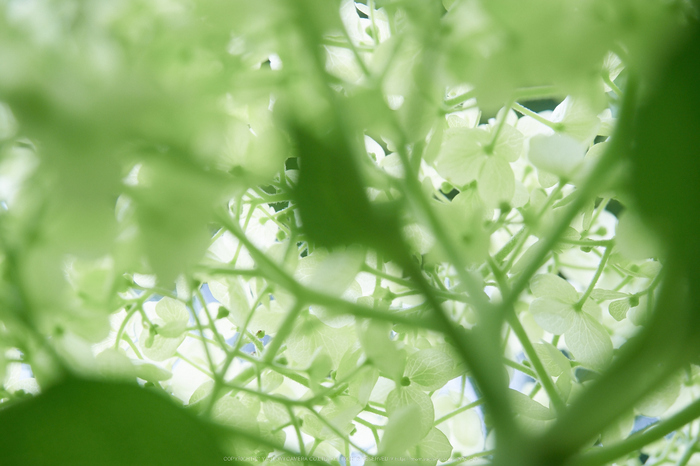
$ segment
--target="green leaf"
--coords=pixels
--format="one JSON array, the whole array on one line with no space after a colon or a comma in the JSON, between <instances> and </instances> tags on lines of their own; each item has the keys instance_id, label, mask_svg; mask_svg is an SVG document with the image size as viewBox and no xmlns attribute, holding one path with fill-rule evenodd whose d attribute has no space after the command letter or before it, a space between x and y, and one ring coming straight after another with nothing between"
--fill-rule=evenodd
<instances>
[{"instance_id":1,"label":"green leaf","mask_svg":"<svg viewBox=\"0 0 700 466\"><path fill-rule=\"evenodd\" d=\"M310 131L298 122L289 122L290 132L300 159L300 171L299 180L293 195L298 207L303 230L317 246L332 248L340 245L363 244L385 252L391 256L399 255L395 239L399 237L399 227L395 212L386 206L371 205L365 191L365 184L356 163L358 151L355 142L348 139L342 129L332 121L327 131Z\"/></svg>"},{"instance_id":2,"label":"green leaf","mask_svg":"<svg viewBox=\"0 0 700 466\"><path fill-rule=\"evenodd\" d=\"M530 305L530 310L536 323L545 330L556 335L560 335L569 330L575 321L576 313L571 304L562 303L562 302L548 298L536 298Z\"/></svg>"},{"instance_id":3,"label":"green leaf","mask_svg":"<svg viewBox=\"0 0 700 466\"><path fill-rule=\"evenodd\" d=\"M607 367L612 360L613 352L613 347L610 337L605 328L588 314L583 312L579 312L575 314L572 326L566 333L565 337L567 346L571 351L576 361L589 368L600 371Z\"/></svg>"},{"instance_id":4,"label":"green leaf","mask_svg":"<svg viewBox=\"0 0 700 466\"><path fill-rule=\"evenodd\" d=\"M425 349L410 355L407 360L404 375L410 379L411 383L427 391L437 390L450 380L455 364L453 359L448 355L443 352L436 349Z\"/></svg>"},{"instance_id":5,"label":"green leaf","mask_svg":"<svg viewBox=\"0 0 700 466\"><path fill-rule=\"evenodd\" d=\"M625 319L628 311L630 308L630 304L628 299L623 299L619 300L613 301L609 304L609 314L619 322Z\"/></svg>"},{"instance_id":6,"label":"green leaf","mask_svg":"<svg viewBox=\"0 0 700 466\"><path fill-rule=\"evenodd\" d=\"M432 401L425 393L415 386L410 385L406 387L399 386L388 394L386 402L386 408L390 418L391 416L402 408L415 405L420 412L419 421L410 427L416 430L420 440L429 432L433 425L435 413Z\"/></svg>"},{"instance_id":7,"label":"green leaf","mask_svg":"<svg viewBox=\"0 0 700 466\"><path fill-rule=\"evenodd\" d=\"M175 279L177 275L187 270L202 258L209 244L210 236L207 226L219 201L223 199L225 190L222 180L211 172L206 172L191 164L183 162L177 158L180 154L172 154L170 159L149 158L150 163L144 164L139 173L139 182L129 194L134 200L142 249L149 259L149 263L158 276L160 283L164 285Z\"/></svg>"},{"instance_id":8,"label":"green leaf","mask_svg":"<svg viewBox=\"0 0 700 466\"><path fill-rule=\"evenodd\" d=\"M697 149L700 145L700 132L695 130L700 124L700 116L696 110L700 95L697 83L700 78L700 64L695 58L700 52L700 29L694 23L684 34L676 49L666 55L665 66L649 91L625 130L627 134L620 134L621 140L635 142L625 147L632 163L629 178L630 187L645 221L655 228L663 237L662 243L670 246L672 251L686 264L696 265L700 259L700 244L696 240L700 225L700 185L697 181L697 175L700 171L700 160L697 156ZM662 154L674 154L667 158Z\"/></svg>"},{"instance_id":9,"label":"green leaf","mask_svg":"<svg viewBox=\"0 0 700 466\"><path fill-rule=\"evenodd\" d=\"M121 466L127 464L214 464L221 461L223 454L216 440L213 427L172 403L168 397L139 387L135 384L113 383L68 379L33 398L0 411L0 449L3 453L3 462L10 464L95 464Z\"/></svg>"},{"instance_id":10,"label":"green leaf","mask_svg":"<svg viewBox=\"0 0 700 466\"><path fill-rule=\"evenodd\" d=\"M530 286L533 294L539 298L552 298L568 304L575 304L578 300L578 293L575 289L569 282L558 276L553 274L542 274L534 276L531 281Z\"/></svg>"}]
</instances>

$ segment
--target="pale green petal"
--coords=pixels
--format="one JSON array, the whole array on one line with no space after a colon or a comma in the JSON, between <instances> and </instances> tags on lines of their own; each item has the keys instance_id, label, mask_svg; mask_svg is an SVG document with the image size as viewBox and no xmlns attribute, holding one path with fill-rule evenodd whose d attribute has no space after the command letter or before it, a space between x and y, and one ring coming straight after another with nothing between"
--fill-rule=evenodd
<instances>
[{"instance_id":1,"label":"pale green petal","mask_svg":"<svg viewBox=\"0 0 700 466\"><path fill-rule=\"evenodd\" d=\"M568 330L574 323L576 312L570 304L563 303L559 301L548 298L536 298L530 305L530 310L534 319L544 330L557 335L562 334Z\"/></svg>"},{"instance_id":2,"label":"pale green petal","mask_svg":"<svg viewBox=\"0 0 700 466\"><path fill-rule=\"evenodd\" d=\"M390 415L388 423L384 431L380 444L378 448L382 455L391 456L398 456L402 455L410 448L414 447L423 437L420 430L415 427L423 423L422 413L419 406L410 404L394 409Z\"/></svg>"},{"instance_id":3,"label":"pale green petal","mask_svg":"<svg viewBox=\"0 0 700 466\"><path fill-rule=\"evenodd\" d=\"M436 161L435 167L438 173L453 184L459 186L463 186L476 179L486 156L483 151L483 145L487 144L490 136L488 132L478 129L456 128L445 131L443 142Z\"/></svg>"},{"instance_id":4,"label":"pale green petal","mask_svg":"<svg viewBox=\"0 0 700 466\"><path fill-rule=\"evenodd\" d=\"M333 428L329 427L316 416L312 414L307 414L303 416L302 430L306 433L318 439L327 440L338 437L334 430L338 431L347 436L353 430L354 426L352 420L362 411L362 407L355 398L348 396L339 396L331 400L331 402L324 406L319 413Z\"/></svg>"},{"instance_id":5,"label":"pale green petal","mask_svg":"<svg viewBox=\"0 0 700 466\"><path fill-rule=\"evenodd\" d=\"M333 368L337 367L344 354L354 343L356 338L353 327L349 326L337 329L327 326L314 316L309 315L307 319L299 322L297 326L287 340L287 349L285 354L293 361L302 366L309 365L317 352L324 352L329 355L333 363Z\"/></svg>"},{"instance_id":6,"label":"pale green petal","mask_svg":"<svg viewBox=\"0 0 700 466\"><path fill-rule=\"evenodd\" d=\"M502 202L510 203L515 193L515 180L513 171L509 163L501 157L490 156L485 160L479 174L477 187L479 194L487 205L492 206L497 206Z\"/></svg>"},{"instance_id":7,"label":"pale green petal","mask_svg":"<svg viewBox=\"0 0 700 466\"><path fill-rule=\"evenodd\" d=\"M658 417L663 415L674 403L680 394L682 376L677 374L664 383L664 385L645 397L636 407L637 410L640 414L651 417Z\"/></svg>"},{"instance_id":8,"label":"pale green petal","mask_svg":"<svg viewBox=\"0 0 700 466\"><path fill-rule=\"evenodd\" d=\"M250 307L248 301L248 297L240 277L228 277L217 280L210 280L208 283L210 291L213 297L229 311L229 320L239 327L243 326L250 311Z\"/></svg>"},{"instance_id":9,"label":"pale green petal","mask_svg":"<svg viewBox=\"0 0 700 466\"><path fill-rule=\"evenodd\" d=\"M590 297L593 299L599 301L613 300L627 297L629 294L617 291L596 288L591 292Z\"/></svg>"},{"instance_id":10,"label":"pale green petal","mask_svg":"<svg viewBox=\"0 0 700 466\"><path fill-rule=\"evenodd\" d=\"M612 445L628 437L635 423L635 417L634 412L631 410L608 426L601 434L601 442L603 446L607 446Z\"/></svg>"},{"instance_id":11,"label":"pale green petal","mask_svg":"<svg viewBox=\"0 0 700 466\"><path fill-rule=\"evenodd\" d=\"M169 338L179 337L186 329L189 319L189 314L186 305L181 301L167 297L164 297L156 304L155 309L156 314L164 321L164 325L158 327L158 334Z\"/></svg>"},{"instance_id":12,"label":"pale green petal","mask_svg":"<svg viewBox=\"0 0 700 466\"><path fill-rule=\"evenodd\" d=\"M570 283L557 275L551 274L538 274L531 280L530 285L532 293L538 298L543 297L555 299L564 303L573 304L577 302L579 297L578 293Z\"/></svg>"},{"instance_id":13,"label":"pale green petal","mask_svg":"<svg viewBox=\"0 0 700 466\"><path fill-rule=\"evenodd\" d=\"M529 418L537 420L551 420L555 418L555 413L546 407L522 393L512 389L508 389L508 394L513 407L516 413Z\"/></svg>"},{"instance_id":14,"label":"pale green petal","mask_svg":"<svg viewBox=\"0 0 700 466\"><path fill-rule=\"evenodd\" d=\"M504 124L499 134L492 154L500 157L509 162L514 162L519 159L523 152L524 148L524 138L521 132L512 126Z\"/></svg>"},{"instance_id":15,"label":"pale green petal","mask_svg":"<svg viewBox=\"0 0 700 466\"><path fill-rule=\"evenodd\" d=\"M106 378L118 380L133 380L135 376L135 370L130 359L121 351L112 348L108 348L97 355L95 359L97 364L97 368L100 374Z\"/></svg>"},{"instance_id":16,"label":"pale green petal","mask_svg":"<svg viewBox=\"0 0 700 466\"><path fill-rule=\"evenodd\" d=\"M172 376L171 372L153 364L144 362L136 359L133 363L135 370L136 376L141 379L154 383L170 379Z\"/></svg>"},{"instance_id":17,"label":"pale green petal","mask_svg":"<svg viewBox=\"0 0 700 466\"><path fill-rule=\"evenodd\" d=\"M409 406L414 406L418 407L420 414L418 421L412 427L420 434L418 438L423 438L430 430L433 426L434 418L434 409L432 401L425 392L414 386L412 385L405 387L397 387L387 395L386 408L390 417L400 409Z\"/></svg>"},{"instance_id":18,"label":"pale green petal","mask_svg":"<svg viewBox=\"0 0 700 466\"><path fill-rule=\"evenodd\" d=\"M394 342L389 337L391 330L390 324L376 321L369 321L358 327L358 332L360 336L360 342L365 353L371 364L382 372L387 377L397 381L402 377L406 363L406 354L405 350L399 350Z\"/></svg>"},{"instance_id":19,"label":"pale green petal","mask_svg":"<svg viewBox=\"0 0 700 466\"><path fill-rule=\"evenodd\" d=\"M570 362L562 352L550 343L546 342L536 343L533 345L537 354L544 366L547 372L553 377L557 377L564 373L568 373L571 368Z\"/></svg>"},{"instance_id":20,"label":"pale green petal","mask_svg":"<svg viewBox=\"0 0 700 466\"><path fill-rule=\"evenodd\" d=\"M445 353L436 349L424 349L409 356L407 360L404 375L410 379L411 383L427 391L437 390L450 380L454 369L455 363L451 357Z\"/></svg>"},{"instance_id":21,"label":"pale green petal","mask_svg":"<svg viewBox=\"0 0 700 466\"><path fill-rule=\"evenodd\" d=\"M163 361L174 356L181 343L185 340L185 335L183 334L178 337L173 338L169 338L158 335L151 335L149 329L144 328L140 334L138 343L143 355L152 360L157 361Z\"/></svg>"},{"instance_id":22,"label":"pale green petal","mask_svg":"<svg viewBox=\"0 0 700 466\"><path fill-rule=\"evenodd\" d=\"M564 134L557 133L549 136L541 135L535 136L530 140L529 157L530 161L539 169L565 179L569 179L575 172L583 161L586 152L586 148L583 144L572 137Z\"/></svg>"},{"instance_id":23,"label":"pale green petal","mask_svg":"<svg viewBox=\"0 0 700 466\"><path fill-rule=\"evenodd\" d=\"M565 338L567 346L571 351L575 359L584 366L598 371L602 370L608 366L612 359L613 353L613 347L610 337L605 328L588 314L583 312L575 313L575 318L573 324L570 329L566 331Z\"/></svg>"},{"instance_id":24,"label":"pale green petal","mask_svg":"<svg viewBox=\"0 0 700 466\"><path fill-rule=\"evenodd\" d=\"M437 461L446 461L450 458L453 448L449 440L445 434L437 428L433 428L423 440L412 451L412 457L424 459L419 464L426 466L436 464Z\"/></svg>"},{"instance_id":25,"label":"pale green petal","mask_svg":"<svg viewBox=\"0 0 700 466\"><path fill-rule=\"evenodd\" d=\"M630 304L628 299L622 299L620 300L612 301L609 305L608 311L612 317L619 322L625 319L630 308Z\"/></svg>"}]
</instances>

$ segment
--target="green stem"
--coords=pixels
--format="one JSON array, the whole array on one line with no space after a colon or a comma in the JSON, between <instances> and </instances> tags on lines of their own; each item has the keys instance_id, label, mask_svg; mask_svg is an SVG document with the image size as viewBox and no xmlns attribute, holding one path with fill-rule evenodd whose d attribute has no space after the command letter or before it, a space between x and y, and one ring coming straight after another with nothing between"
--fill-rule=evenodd
<instances>
[{"instance_id":1,"label":"green stem","mask_svg":"<svg viewBox=\"0 0 700 466\"><path fill-rule=\"evenodd\" d=\"M559 394L556 388L537 353L513 308L507 315L507 320L521 344L525 353L534 369L538 379L542 385L550 399L555 409L560 413L564 411L566 407Z\"/></svg>"},{"instance_id":2,"label":"green stem","mask_svg":"<svg viewBox=\"0 0 700 466\"><path fill-rule=\"evenodd\" d=\"M198 331L202 338L201 342L208 362L210 367L211 373L216 375L216 367L213 361L207 341L204 333L204 329L202 325L198 315L194 310L194 305L193 300L190 300L190 304L192 309L192 314L194 318Z\"/></svg>"},{"instance_id":3,"label":"green stem","mask_svg":"<svg viewBox=\"0 0 700 466\"><path fill-rule=\"evenodd\" d=\"M483 404L484 402L483 398L475 401L471 403L461 407L443 416L435 421L433 425L437 426L440 424L461 413L474 408Z\"/></svg>"},{"instance_id":4,"label":"green stem","mask_svg":"<svg viewBox=\"0 0 700 466\"><path fill-rule=\"evenodd\" d=\"M384 417L388 417L387 413L384 411L379 410L370 406L371 405L366 405L368 406L365 406L364 410L371 413L379 415Z\"/></svg>"},{"instance_id":5,"label":"green stem","mask_svg":"<svg viewBox=\"0 0 700 466\"><path fill-rule=\"evenodd\" d=\"M534 371L527 367L522 364L516 362L504 357L503 360L504 364L523 373L528 376L534 379L538 379L537 375Z\"/></svg>"},{"instance_id":6,"label":"green stem","mask_svg":"<svg viewBox=\"0 0 700 466\"><path fill-rule=\"evenodd\" d=\"M576 240L564 238L560 240L561 243L592 247L607 247L613 245L613 240Z\"/></svg>"},{"instance_id":7,"label":"green stem","mask_svg":"<svg viewBox=\"0 0 700 466\"><path fill-rule=\"evenodd\" d=\"M143 357L131 338L126 334L122 334L121 339L122 339L127 342L127 343L131 348L139 359L143 359Z\"/></svg>"},{"instance_id":8,"label":"green stem","mask_svg":"<svg viewBox=\"0 0 700 466\"><path fill-rule=\"evenodd\" d=\"M286 339L291 333L294 328L294 325L300 313L304 307L301 302L297 301L289 312L288 312L277 333L267 347L263 356L263 360L267 362L271 362L277 354L277 353Z\"/></svg>"},{"instance_id":9,"label":"green stem","mask_svg":"<svg viewBox=\"0 0 700 466\"><path fill-rule=\"evenodd\" d=\"M691 458L697 451L697 438L694 438L687 444L682 456L681 456L675 466L686 466Z\"/></svg>"},{"instance_id":10,"label":"green stem","mask_svg":"<svg viewBox=\"0 0 700 466\"><path fill-rule=\"evenodd\" d=\"M613 248L609 246L605 248L605 252L593 277L588 287L584 293L581 298L574 306L577 309L582 309L583 305L590 295L595 287L605 267L610 256Z\"/></svg>"},{"instance_id":11,"label":"green stem","mask_svg":"<svg viewBox=\"0 0 700 466\"><path fill-rule=\"evenodd\" d=\"M122 339L122 335L128 322L131 318L136 312L141 304L136 302L131 309L127 313L125 317L121 323L116 336L115 340L114 349L118 349L120 340Z\"/></svg>"},{"instance_id":12,"label":"green stem","mask_svg":"<svg viewBox=\"0 0 700 466\"><path fill-rule=\"evenodd\" d=\"M494 255L494 260L498 263L502 262L514 249L519 242L523 239L527 232L527 227L522 227L516 234L512 236L504 246Z\"/></svg>"},{"instance_id":13,"label":"green stem","mask_svg":"<svg viewBox=\"0 0 700 466\"><path fill-rule=\"evenodd\" d=\"M442 464L441 466L454 466L468 462L481 457L492 455L497 451L495 450L486 450L484 451L465 456L462 457L454 461Z\"/></svg>"},{"instance_id":14,"label":"green stem","mask_svg":"<svg viewBox=\"0 0 700 466\"><path fill-rule=\"evenodd\" d=\"M622 92L620 88L618 87L607 73L603 73L603 79L605 82L613 91L618 97L622 96Z\"/></svg>"},{"instance_id":15,"label":"green stem","mask_svg":"<svg viewBox=\"0 0 700 466\"><path fill-rule=\"evenodd\" d=\"M476 97L476 89L471 89L473 90L468 91L446 100L444 102L447 107L454 107Z\"/></svg>"},{"instance_id":16,"label":"green stem","mask_svg":"<svg viewBox=\"0 0 700 466\"><path fill-rule=\"evenodd\" d=\"M294 371L284 366L279 365L273 362L269 362L254 357L242 352L236 351L235 356L257 365L261 365L290 379L304 386L309 387L311 386L310 382L306 378ZM318 397L315 396L314 399Z\"/></svg>"},{"instance_id":17,"label":"green stem","mask_svg":"<svg viewBox=\"0 0 700 466\"><path fill-rule=\"evenodd\" d=\"M500 110L498 117L498 121L497 123L491 139L488 144L484 147L484 151L488 154L492 153L497 141L498 137L504 126L507 119L508 113L512 107L513 102L507 102L509 103Z\"/></svg>"},{"instance_id":18,"label":"green stem","mask_svg":"<svg viewBox=\"0 0 700 466\"><path fill-rule=\"evenodd\" d=\"M313 409L309 408L307 409L317 418L328 428L335 434L340 438L360 452L365 456L370 456L363 448L359 446L351 440L350 440L348 435L344 434L327 420Z\"/></svg>"},{"instance_id":19,"label":"green stem","mask_svg":"<svg viewBox=\"0 0 700 466\"><path fill-rule=\"evenodd\" d=\"M580 187L574 199L568 204L567 209L552 228L547 236L540 240L536 254L519 274L517 279L513 286L509 295L505 297L501 307L501 312L507 312L528 285L531 278L541 266L543 261L556 245L564 232L569 226L572 221L579 213L585 204L596 192L598 188L606 182L613 167L617 161L619 148L612 146L598 160L592 171Z\"/></svg>"},{"instance_id":20,"label":"green stem","mask_svg":"<svg viewBox=\"0 0 700 466\"><path fill-rule=\"evenodd\" d=\"M355 417L354 421L367 427L373 430L381 429L385 428L382 426L378 426L371 423L370 422L363 419L358 416L359 417ZM379 442L376 443L379 444Z\"/></svg>"},{"instance_id":21,"label":"green stem","mask_svg":"<svg viewBox=\"0 0 700 466\"><path fill-rule=\"evenodd\" d=\"M678 429L700 417L700 399L688 405L684 409L672 416L656 424L642 433L634 434L619 443L612 445L608 447L596 448L572 458L567 464L567 466L596 466L611 462L616 459L638 450Z\"/></svg>"},{"instance_id":22,"label":"green stem","mask_svg":"<svg viewBox=\"0 0 700 466\"><path fill-rule=\"evenodd\" d=\"M192 361L188 358L176 351L175 356L177 357L202 373L213 379L214 378L213 374Z\"/></svg>"},{"instance_id":23,"label":"green stem","mask_svg":"<svg viewBox=\"0 0 700 466\"><path fill-rule=\"evenodd\" d=\"M206 315L208 321L209 327L213 334L216 341L222 349L225 349L227 345L226 345L225 341L221 335L216 328L215 322L212 317L207 307L207 304L201 292L201 289L198 287L195 292L197 297L201 304L202 308ZM195 312L193 306L193 313Z\"/></svg>"},{"instance_id":24,"label":"green stem","mask_svg":"<svg viewBox=\"0 0 700 466\"><path fill-rule=\"evenodd\" d=\"M413 327L440 331L439 325L431 319L412 317L406 317L398 313L387 312L360 305L313 290L300 284L290 275L252 244L239 227L226 214L219 216L221 222L232 234L238 238L241 244L245 246L255 261L262 274L272 281L284 287L296 296L301 298L308 303L326 306L330 312L345 313L364 318L371 318L396 323L401 323Z\"/></svg>"},{"instance_id":25,"label":"green stem","mask_svg":"<svg viewBox=\"0 0 700 466\"><path fill-rule=\"evenodd\" d=\"M295 432L297 436L299 449L302 456L306 456L306 451L297 416L294 413L290 405L286 405L286 408L292 422Z\"/></svg>"},{"instance_id":26,"label":"green stem","mask_svg":"<svg viewBox=\"0 0 700 466\"><path fill-rule=\"evenodd\" d=\"M523 115L528 116L556 131L559 131L561 128L561 124L548 120L536 113L530 110L515 101L511 107Z\"/></svg>"}]
</instances>

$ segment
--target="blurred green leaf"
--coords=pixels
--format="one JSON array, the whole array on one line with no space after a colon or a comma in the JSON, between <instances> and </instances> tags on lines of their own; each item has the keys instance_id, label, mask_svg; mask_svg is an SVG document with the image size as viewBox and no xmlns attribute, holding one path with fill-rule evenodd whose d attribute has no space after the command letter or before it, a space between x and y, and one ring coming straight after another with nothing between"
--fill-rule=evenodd
<instances>
[{"instance_id":1,"label":"blurred green leaf","mask_svg":"<svg viewBox=\"0 0 700 466\"><path fill-rule=\"evenodd\" d=\"M124 465L183 464L214 464L222 461L223 456L216 439L213 428L174 404L165 396L141 388L134 384L112 383L68 379L34 398L4 409L0 413L0 447L3 453L3 462L18 464Z\"/></svg>"},{"instance_id":2,"label":"blurred green leaf","mask_svg":"<svg viewBox=\"0 0 700 466\"><path fill-rule=\"evenodd\" d=\"M363 244L394 256L398 254L396 240L400 235L397 218L388 205L382 206L371 204L365 192L365 186L355 162L354 148L340 128L334 126L329 130L312 130L292 123L291 132L300 160L300 175L294 197L299 209L303 231L319 246L331 248L342 245Z\"/></svg>"}]
</instances>

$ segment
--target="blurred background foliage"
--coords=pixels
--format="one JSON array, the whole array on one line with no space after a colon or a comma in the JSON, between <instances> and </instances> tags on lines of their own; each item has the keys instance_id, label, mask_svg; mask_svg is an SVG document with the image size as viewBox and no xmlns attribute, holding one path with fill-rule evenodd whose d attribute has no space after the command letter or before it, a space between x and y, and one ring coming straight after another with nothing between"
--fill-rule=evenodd
<instances>
[{"instance_id":1,"label":"blurred background foliage","mask_svg":"<svg viewBox=\"0 0 700 466\"><path fill-rule=\"evenodd\" d=\"M642 145L656 148L655 132L676 130L686 124L669 119L692 85L665 81L663 62L697 20L697 8L685 0L556 1L544 0L380 0L361 2L330 0L196 0L1 0L0 7L0 332L3 348L20 348L40 385L50 386L60 371L54 355L70 369L78 356L68 339L74 335L87 344L102 341L110 334L110 316L126 307L126 294L143 275L156 275L158 287L188 296L202 281L196 274L226 211L252 218L230 202L253 189L265 199L296 202L298 213L289 213L279 235L331 248L361 243L409 268L401 235L429 267L456 260L436 247L416 204L397 193L397 179L415 179L423 193L431 196L440 189L417 174L427 162L459 191L453 202L433 206L437 216L471 225L521 206L527 220L545 201L530 192L520 206L511 163L525 151L521 134L510 123L465 135L452 126L476 126L494 117L503 122L515 101L561 102L568 95L574 100L555 125L555 132L589 146L613 132L596 116L608 108L617 113L621 97L612 92L633 76L640 81L642 99L649 95L658 120L643 120L636 132L651 138ZM623 201L638 195L643 211L661 222L678 222L662 216L667 205L677 206L677 193L664 195L669 179L656 191L645 191L646 183L664 170L662 157L656 165L638 173L630 190L623 175L594 194L620 188ZM447 235L471 265L485 262L491 232L476 226L466 234L448 222ZM576 177L570 167L530 154L542 189ZM464 140L480 141L476 156L494 165L491 171L465 172L461 152L455 161L444 155L451 144L463 150ZM364 134L381 143L382 168L356 155L365 150ZM220 294L211 288L218 301L235 300L237 285L228 283ZM668 96L654 91L658 83L683 92ZM551 220L532 223L544 238ZM694 223L681 231L686 238L696 231ZM348 252L337 264L353 263ZM276 250L268 255L283 264ZM690 177L685 164L677 170Z\"/></svg>"}]
</instances>

